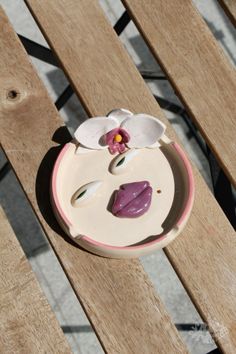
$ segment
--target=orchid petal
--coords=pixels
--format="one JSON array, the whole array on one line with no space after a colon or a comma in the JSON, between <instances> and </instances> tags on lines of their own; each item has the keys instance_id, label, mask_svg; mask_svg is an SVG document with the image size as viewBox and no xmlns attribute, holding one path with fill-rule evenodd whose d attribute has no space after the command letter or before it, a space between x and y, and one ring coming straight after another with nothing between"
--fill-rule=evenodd
<instances>
[{"instance_id":1,"label":"orchid petal","mask_svg":"<svg viewBox=\"0 0 236 354\"><path fill-rule=\"evenodd\" d=\"M115 109L111 111L108 115L109 118L115 118L119 123L119 125L127 118L133 115L134 114L130 111L122 108L123 109Z\"/></svg>"},{"instance_id":2,"label":"orchid petal","mask_svg":"<svg viewBox=\"0 0 236 354\"><path fill-rule=\"evenodd\" d=\"M123 153L126 149L126 145L123 143L122 143L118 145L118 149L119 153Z\"/></svg>"},{"instance_id":3,"label":"orchid petal","mask_svg":"<svg viewBox=\"0 0 236 354\"><path fill-rule=\"evenodd\" d=\"M125 129L129 133L130 137L129 141L126 145L130 148L143 148L148 147L152 145L158 141L163 135L165 131L166 127L161 121L156 118L149 115L143 114L138 114L126 119L122 122L121 127Z\"/></svg>"},{"instance_id":4,"label":"orchid petal","mask_svg":"<svg viewBox=\"0 0 236 354\"><path fill-rule=\"evenodd\" d=\"M107 133L105 139L106 144L110 146L110 145L114 144L114 141L113 143L115 135L119 133L120 128L116 128L112 130Z\"/></svg>"},{"instance_id":5,"label":"orchid petal","mask_svg":"<svg viewBox=\"0 0 236 354\"><path fill-rule=\"evenodd\" d=\"M83 146L88 148L97 150L107 148L107 145L104 144L103 139L102 139L105 134L115 128L119 127L119 122L115 119L111 117L94 117L96 118L89 119L82 123L76 130L74 135L77 141L83 145Z\"/></svg>"}]
</instances>

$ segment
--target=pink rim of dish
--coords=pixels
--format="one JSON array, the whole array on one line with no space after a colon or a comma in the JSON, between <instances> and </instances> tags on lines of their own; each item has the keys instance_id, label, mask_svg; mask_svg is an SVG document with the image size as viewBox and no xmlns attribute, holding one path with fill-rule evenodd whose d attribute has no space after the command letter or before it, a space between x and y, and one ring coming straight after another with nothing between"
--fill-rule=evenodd
<instances>
[{"instance_id":1,"label":"pink rim of dish","mask_svg":"<svg viewBox=\"0 0 236 354\"><path fill-rule=\"evenodd\" d=\"M188 216L193 204L194 194L194 181L192 169L190 163L187 158L184 152L181 148L177 143L171 143L171 146L174 148L181 158L187 172L188 178L188 197L183 211L176 224L178 228L184 223ZM59 200L57 193L56 186L56 179L60 164L63 158L71 143L67 143L63 148L59 154L53 169L52 178L52 192L55 206L59 214L65 225L69 228L72 224L64 212L60 205ZM107 249L120 250L133 250L148 247L153 245L168 237L169 233L165 234L154 240L141 245L127 246L113 246L94 240L87 236L82 236L80 239L92 245Z\"/></svg>"}]
</instances>

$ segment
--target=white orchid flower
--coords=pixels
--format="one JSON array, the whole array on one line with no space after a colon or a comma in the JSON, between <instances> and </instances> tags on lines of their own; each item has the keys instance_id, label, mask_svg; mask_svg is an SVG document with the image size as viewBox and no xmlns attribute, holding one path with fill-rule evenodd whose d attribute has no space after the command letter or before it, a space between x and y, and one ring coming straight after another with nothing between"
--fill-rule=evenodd
<instances>
[{"instance_id":1,"label":"white orchid flower","mask_svg":"<svg viewBox=\"0 0 236 354\"><path fill-rule=\"evenodd\" d=\"M161 121L154 117L146 114L133 114L126 110L115 110L107 117L97 117L87 120L78 127L74 135L77 141L84 147L95 150L109 148L109 151L113 154L117 152L122 153L128 148L135 148L137 149L155 146L155 145L162 137L165 131L166 127Z\"/></svg>"}]
</instances>

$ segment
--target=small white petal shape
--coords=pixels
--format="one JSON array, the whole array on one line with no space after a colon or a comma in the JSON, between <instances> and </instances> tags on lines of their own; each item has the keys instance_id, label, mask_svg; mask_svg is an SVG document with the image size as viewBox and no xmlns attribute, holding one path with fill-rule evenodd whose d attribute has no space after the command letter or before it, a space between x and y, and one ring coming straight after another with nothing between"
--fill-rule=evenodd
<instances>
[{"instance_id":1,"label":"small white petal shape","mask_svg":"<svg viewBox=\"0 0 236 354\"><path fill-rule=\"evenodd\" d=\"M141 148L148 147L152 145L158 141L163 135L165 131L166 127L161 121L154 117L149 115L143 114L138 114L126 119L122 122L121 127L125 129L129 133L130 137L130 141L126 145L130 148Z\"/></svg>"},{"instance_id":2,"label":"small white petal shape","mask_svg":"<svg viewBox=\"0 0 236 354\"><path fill-rule=\"evenodd\" d=\"M77 207L84 204L84 202L88 200L91 196L95 195L95 194L102 183L102 181L95 181L88 183L79 188L73 195L71 199L71 204L75 207Z\"/></svg>"},{"instance_id":3,"label":"small white petal shape","mask_svg":"<svg viewBox=\"0 0 236 354\"><path fill-rule=\"evenodd\" d=\"M135 149L131 149L117 156L111 163L110 168L110 172L115 175L122 174L120 173L124 172L127 167L127 165L139 152L139 150Z\"/></svg>"},{"instance_id":4,"label":"small white petal shape","mask_svg":"<svg viewBox=\"0 0 236 354\"><path fill-rule=\"evenodd\" d=\"M80 125L75 132L74 135L77 141L83 145L83 146L88 148L97 150L107 148L107 146L103 143L102 138L106 133L119 126L119 122L114 118L110 117L96 117L87 120Z\"/></svg>"},{"instance_id":5,"label":"small white petal shape","mask_svg":"<svg viewBox=\"0 0 236 354\"><path fill-rule=\"evenodd\" d=\"M127 118L132 115L134 114L130 111L122 108L120 109L115 109L111 111L108 115L109 118L115 118L119 123L119 125Z\"/></svg>"}]
</instances>

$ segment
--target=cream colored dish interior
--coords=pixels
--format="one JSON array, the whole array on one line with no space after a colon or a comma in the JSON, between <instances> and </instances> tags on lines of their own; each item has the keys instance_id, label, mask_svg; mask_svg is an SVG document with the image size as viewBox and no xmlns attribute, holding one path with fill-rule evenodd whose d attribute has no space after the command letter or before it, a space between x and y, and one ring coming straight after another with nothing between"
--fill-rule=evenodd
<instances>
[{"instance_id":1,"label":"cream colored dish interior","mask_svg":"<svg viewBox=\"0 0 236 354\"><path fill-rule=\"evenodd\" d=\"M61 160L57 174L56 187L58 201L64 213L71 223L70 232L71 236L85 235L96 241L113 246L125 246L134 245L140 243L151 236L157 236L169 231L175 224L187 194L184 185L186 183L177 182L183 185L183 190L176 186L175 169L177 174L181 175L181 164L178 166L179 157L168 144L163 144L162 148L148 149L150 148L141 149L137 155L129 162L124 170L121 174L117 175L112 174L109 168L113 160L116 156L110 154L108 149L87 152L80 154L76 154L76 144L70 143L68 148ZM128 218L119 218L115 216L110 212L109 207L114 191L118 189L121 184L145 180L149 181L153 189L152 201L150 209L141 217L132 219ZM89 198L86 202L76 207L72 205L71 200L74 193L82 186L88 183L98 180L102 182L96 193ZM170 166L170 160L176 161ZM176 189L179 196L176 200ZM166 222L168 216L171 222ZM173 154L177 155L173 159ZM174 205L177 209L173 210Z\"/></svg>"}]
</instances>

